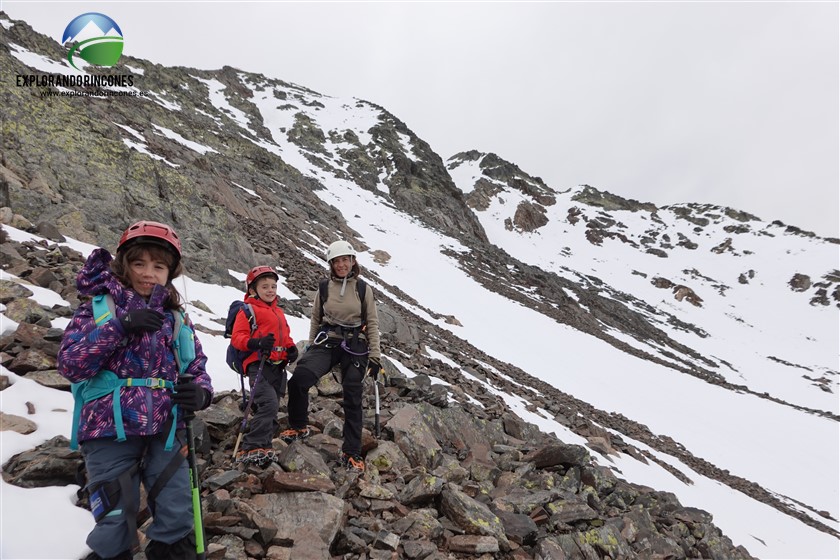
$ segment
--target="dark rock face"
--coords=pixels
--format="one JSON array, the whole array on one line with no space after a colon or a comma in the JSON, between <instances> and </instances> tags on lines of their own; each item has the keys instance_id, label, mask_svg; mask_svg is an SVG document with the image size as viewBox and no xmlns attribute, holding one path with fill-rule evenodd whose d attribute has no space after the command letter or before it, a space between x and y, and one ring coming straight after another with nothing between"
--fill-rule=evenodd
<instances>
[{"instance_id":1,"label":"dark rock face","mask_svg":"<svg viewBox=\"0 0 840 560\"><path fill-rule=\"evenodd\" d=\"M518 205L513 221L514 226L521 231L532 232L548 223L548 219L545 215L545 211L543 207L539 205L525 201Z\"/></svg>"},{"instance_id":2,"label":"dark rock face","mask_svg":"<svg viewBox=\"0 0 840 560\"><path fill-rule=\"evenodd\" d=\"M657 207L650 203L642 203L638 201L630 199L625 199L619 196L606 192L600 191L588 185L584 185L584 189L573 197L573 200L579 202L592 206L603 208L607 210L618 210L643 211L653 213L657 211Z\"/></svg>"}]
</instances>

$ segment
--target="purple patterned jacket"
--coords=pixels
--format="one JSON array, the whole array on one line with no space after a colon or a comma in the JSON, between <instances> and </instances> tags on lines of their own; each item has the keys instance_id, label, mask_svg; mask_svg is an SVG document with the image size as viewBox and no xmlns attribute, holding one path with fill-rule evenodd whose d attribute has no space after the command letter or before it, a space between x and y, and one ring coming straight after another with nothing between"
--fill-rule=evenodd
<instances>
[{"instance_id":1,"label":"purple patterned jacket","mask_svg":"<svg viewBox=\"0 0 840 560\"><path fill-rule=\"evenodd\" d=\"M164 311L163 305L168 297L167 290L155 289L148 303L135 291L122 285L110 269L111 255L107 250L99 248L92 252L77 277L77 286L80 294L90 296L110 292L115 304L117 316L129 311L148 307L166 313L167 318L159 331L127 335L116 316L100 326L95 325L91 301L81 304L65 331L58 357L58 372L73 383L91 378L101 370L111 370L121 378L161 378L174 382L177 378L177 367L172 351L172 340L174 319L171 311ZM132 386L121 388L121 402L124 427L127 436L148 436L163 432L172 409L171 390ZM110 394L85 404L82 410L78 436L80 442L96 438L116 437L113 412L113 400ZM195 342L196 357L185 372L195 376L195 382L213 394L211 380L205 369L206 359L197 336ZM178 426L183 428L183 421L179 418Z\"/></svg>"}]
</instances>

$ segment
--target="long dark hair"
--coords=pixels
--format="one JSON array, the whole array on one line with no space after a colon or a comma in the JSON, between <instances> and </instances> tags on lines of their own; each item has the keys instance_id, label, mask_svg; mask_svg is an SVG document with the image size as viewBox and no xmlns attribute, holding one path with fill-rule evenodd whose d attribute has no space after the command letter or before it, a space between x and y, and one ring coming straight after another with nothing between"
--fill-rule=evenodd
<instances>
[{"instance_id":1,"label":"long dark hair","mask_svg":"<svg viewBox=\"0 0 840 560\"><path fill-rule=\"evenodd\" d=\"M183 309L184 303L179 292L175 288L171 281L183 273L183 266L180 259L176 259L172 252L157 244L141 243L137 242L118 252L111 264L111 269L121 283L126 286L132 286L128 275L129 263L137 259L145 252L149 254L150 258L166 263L169 270L169 275L165 287L170 294L164 305L166 309L176 310Z\"/></svg>"}]
</instances>

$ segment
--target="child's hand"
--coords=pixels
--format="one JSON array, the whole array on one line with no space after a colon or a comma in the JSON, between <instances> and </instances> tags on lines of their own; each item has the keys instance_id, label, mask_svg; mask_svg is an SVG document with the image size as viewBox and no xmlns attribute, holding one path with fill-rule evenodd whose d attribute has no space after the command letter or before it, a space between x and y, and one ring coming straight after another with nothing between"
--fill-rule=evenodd
<instances>
[{"instance_id":1,"label":"child's hand","mask_svg":"<svg viewBox=\"0 0 840 560\"><path fill-rule=\"evenodd\" d=\"M195 383L191 382L179 382L175 387L175 391L172 396L173 402L181 407L182 410L190 412L205 409L210 403L210 393L202 387Z\"/></svg>"},{"instance_id":2,"label":"child's hand","mask_svg":"<svg viewBox=\"0 0 840 560\"><path fill-rule=\"evenodd\" d=\"M275 339L273 334L268 334L270 335L260 338L254 338L249 340L247 344L248 349L253 351L270 352L273 348L275 344Z\"/></svg>"},{"instance_id":3,"label":"child's hand","mask_svg":"<svg viewBox=\"0 0 840 560\"><path fill-rule=\"evenodd\" d=\"M159 330L163 326L164 315L157 311L150 309L142 309L128 312L118 318L125 332L131 334L145 331L152 332Z\"/></svg>"}]
</instances>

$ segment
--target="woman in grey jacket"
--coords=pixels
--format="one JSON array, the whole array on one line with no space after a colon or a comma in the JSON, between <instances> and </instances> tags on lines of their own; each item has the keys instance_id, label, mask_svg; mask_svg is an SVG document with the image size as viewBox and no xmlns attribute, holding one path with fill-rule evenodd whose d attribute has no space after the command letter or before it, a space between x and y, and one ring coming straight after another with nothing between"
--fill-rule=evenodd
<instances>
[{"instance_id":1,"label":"woman in grey jacket","mask_svg":"<svg viewBox=\"0 0 840 560\"><path fill-rule=\"evenodd\" d=\"M361 456L362 410L363 379L366 371L376 378L381 368L378 319L372 288L361 280L355 249L346 241L336 241L328 247L327 258L330 268L330 278L322 280L314 300L309 337L310 343L288 383L288 400L289 428L279 435L287 442L309 437L308 421L309 389L336 365L340 364L343 392L344 422L341 464L352 470L365 471L365 464Z\"/></svg>"}]
</instances>

